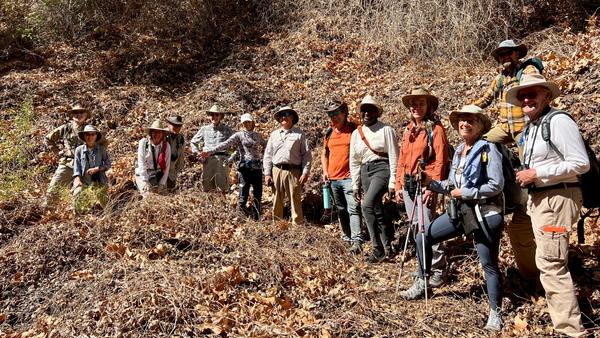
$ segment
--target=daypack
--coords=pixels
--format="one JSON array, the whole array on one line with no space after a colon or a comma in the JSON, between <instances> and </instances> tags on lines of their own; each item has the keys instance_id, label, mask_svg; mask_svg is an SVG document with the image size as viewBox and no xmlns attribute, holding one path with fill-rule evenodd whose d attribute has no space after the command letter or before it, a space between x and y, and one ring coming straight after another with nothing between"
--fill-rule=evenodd
<instances>
[{"instance_id":1,"label":"daypack","mask_svg":"<svg viewBox=\"0 0 600 338\"><path fill-rule=\"evenodd\" d=\"M524 193L523 189L516 180L515 168L520 168L520 161L517 155L506 147L504 144L498 143L490 143L495 145L502 157L502 168L504 180L504 186L502 191L504 196L504 213L507 215L513 213L516 208L521 204L522 197ZM488 155L486 151L484 151L481 156L481 160L484 165L487 164Z\"/></svg>"},{"instance_id":2,"label":"daypack","mask_svg":"<svg viewBox=\"0 0 600 338\"><path fill-rule=\"evenodd\" d=\"M538 57L534 57L524 61L519 67L516 74L517 83L520 83L521 78L524 71L527 66L532 65L536 68L537 68L541 75L544 69L544 66L541 59ZM500 76L500 78L498 82L498 86L497 91L498 93L502 93L503 88L504 76ZM499 95L502 96L501 94Z\"/></svg>"},{"instance_id":3,"label":"daypack","mask_svg":"<svg viewBox=\"0 0 600 338\"><path fill-rule=\"evenodd\" d=\"M333 128L332 127L328 127L325 132L325 137L324 141L325 151L326 156L329 157L329 153L328 142L333 132ZM349 121L345 122L349 125L351 133L352 132L357 128L357 127L355 123Z\"/></svg>"}]
</instances>

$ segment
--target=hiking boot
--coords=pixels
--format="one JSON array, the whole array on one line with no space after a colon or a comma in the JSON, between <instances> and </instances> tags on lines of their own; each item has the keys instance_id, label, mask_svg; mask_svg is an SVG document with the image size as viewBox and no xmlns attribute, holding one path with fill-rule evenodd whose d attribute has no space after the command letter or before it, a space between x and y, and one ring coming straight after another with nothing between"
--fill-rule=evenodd
<instances>
[{"instance_id":1,"label":"hiking boot","mask_svg":"<svg viewBox=\"0 0 600 338\"><path fill-rule=\"evenodd\" d=\"M437 288L444 284L444 277L442 273L440 272L434 272L428 279L428 283L429 287L433 288Z\"/></svg>"},{"instance_id":2,"label":"hiking boot","mask_svg":"<svg viewBox=\"0 0 600 338\"><path fill-rule=\"evenodd\" d=\"M421 297L425 294L425 290L426 288L424 279L418 278L416 278L415 281L412 286L408 289L400 292L400 296L407 300L412 300L417 299Z\"/></svg>"},{"instance_id":3,"label":"hiking boot","mask_svg":"<svg viewBox=\"0 0 600 338\"><path fill-rule=\"evenodd\" d=\"M385 255L377 256L373 254L371 254L364 260L368 263L373 264L380 263L384 261L385 261L386 257Z\"/></svg>"},{"instance_id":4,"label":"hiking boot","mask_svg":"<svg viewBox=\"0 0 600 338\"><path fill-rule=\"evenodd\" d=\"M496 331L500 331L502 327L502 320L498 310L494 310L490 309L490 310L487 322L485 328L487 330Z\"/></svg>"},{"instance_id":5,"label":"hiking boot","mask_svg":"<svg viewBox=\"0 0 600 338\"><path fill-rule=\"evenodd\" d=\"M356 241L355 241L350 248L350 252L355 255L356 255L362 252L362 246L360 242Z\"/></svg>"}]
</instances>

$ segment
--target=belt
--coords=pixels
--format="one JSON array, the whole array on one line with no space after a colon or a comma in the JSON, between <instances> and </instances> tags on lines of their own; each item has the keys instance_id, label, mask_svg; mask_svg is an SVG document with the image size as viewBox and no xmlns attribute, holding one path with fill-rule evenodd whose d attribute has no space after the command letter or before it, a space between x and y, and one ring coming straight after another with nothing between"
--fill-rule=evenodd
<instances>
[{"instance_id":1,"label":"belt","mask_svg":"<svg viewBox=\"0 0 600 338\"><path fill-rule=\"evenodd\" d=\"M550 190L571 188L580 187L580 184L577 182L572 182L570 183L561 183L553 185L540 187L533 187L528 189L528 193L535 193Z\"/></svg>"},{"instance_id":2,"label":"belt","mask_svg":"<svg viewBox=\"0 0 600 338\"><path fill-rule=\"evenodd\" d=\"M227 156L229 155L225 152L215 152L217 153L213 153L212 156Z\"/></svg>"},{"instance_id":3,"label":"belt","mask_svg":"<svg viewBox=\"0 0 600 338\"><path fill-rule=\"evenodd\" d=\"M376 160L370 161L362 164L362 166L365 166L377 164L381 162L384 163L389 163L389 160L387 159L378 159Z\"/></svg>"},{"instance_id":4,"label":"belt","mask_svg":"<svg viewBox=\"0 0 600 338\"><path fill-rule=\"evenodd\" d=\"M282 170L288 170L301 169L301 165L292 164L288 164L282 163L284 164L274 164L274 166Z\"/></svg>"}]
</instances>

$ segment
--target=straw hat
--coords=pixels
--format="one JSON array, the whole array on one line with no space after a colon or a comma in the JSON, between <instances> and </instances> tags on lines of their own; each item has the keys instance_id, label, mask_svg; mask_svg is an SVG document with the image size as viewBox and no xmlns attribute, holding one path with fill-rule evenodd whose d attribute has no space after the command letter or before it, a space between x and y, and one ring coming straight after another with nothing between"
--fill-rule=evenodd
<instances>
[{"instance_id":1,"label":"straw hat","mask_svg":"<svg viewBox=\"0 0 600 338\"><path fill-rule=\"evenodd\" d=\"M348 106L345 102L336 100L331 102L324 108L324 112L330 117L332 117L339 114L339 113L348 114Z\"/></svg>"},{"instance_id":2,"label":"straw hat","mask_svg":"<svg viewBox=\"0 0 600 338\"><path fill-rule=\"evenodd\" d=\"M149 135L152 130L155 130L165 132L169 132L168 125L167 127L166 123L161 120L155 120L151 125L151 126L144 129L145 133Z\"/></svg>"},{"instance_id":3,"label":"straw hat","mask_svg":"<svg viewBox=\"0 0 600 338\"><path fill-rule=\"evenodd\" d=\"M178 116L172 116L167 118L166 121L170 124L176 126L181 126L183 125L183 121L181 116L177 115Z\"/></svg>"},{"instance_id":4,"label":"straw hat","mask_svg":"<svg viewBox=\"0 0 600 338\"><path fill-rule=\"evenodd\" d=\"M241 114L240 119L241 123L248 122L254 122L254 119L252 115L248 113L246 113L242 115Z\"/></svg>"},{"instance_id":5,"label":"straw hat","mask_svg":"<svg viewBox=\"0 0 600 338\"><path fill-rule=\"evenodd\" d=\"M289 111L290 112L293 114L293 118L292 123L293 125L297 124L299 120L299 116L298 114L291 106L287 105L282 107L281 107L273 114L273 118L277 121L279 121L279 116L280 118L281 113Z\"/></svg>"},{"instance_id":6,"label":"straw hat","mask_svg":"<svg viewBox=\"0 0 600 338\"><path fill-rule=\"evenodd\" d=\"M383 113L383 109L375 99L374 97L370 95L366 95L362 100L358 107L359 112L361 111L363 106L367 105L371 105L375 107L376 107L379 112L379 114L382 114Z\"/></svg>"},{"instance_id":7,"label":"straw hat","mask_svg":"<svg viewBox=\"0 0 600 338\"><path fill-rule=\"evenodd\" d=\"M473 114L479 117L483 125L482 135L486 133L491 129L492 123L489 117L485 114L483 109L475 105L465 105L459 110L452 111L449 116L450 122L454 129L458 130L458 124L460 115L467 114Z\"/></svg>"},{"instance_id":8,"label":"straw hat","mask_svg":"<svg viewBox=\"0 0 600 338\"><path fill-rule=\"evenodd\" d=\"M526 45L522 44L517 45L513 40L505 40L500 43L498 47L491 52L491 56L496 60L500 59L499 58L498 54L503 50L510 49L517 50L519 53L518 59L525 57L527 54L528 49Z\"/></svg>"},{"instance_id":9,"label":"straw hat","mask_svg":"<svg viewBox=\"0 0 600 338\"><path fill-rule=\"evenodd\" d=\"M208 110L206 112L207 115L210 116L215 113L222 114L230 114L231 112L225 110L221 107L215 104L216 105L210 106L212 107Z\"/></svg>"},{"instance_id":10,"label":"straw hat","mask_svg":"<svg viewBox=\"0 0 600 338\"><path fill-rule=\"evenodd\" d=\"M413 88L409 94L402 97L402 101L405 107L409 108L410 99L423 97L427 99L428 106L431 114L438 108L439 104L439 99L433 95L426 89L423 87L419 86Z\"/></svg>"},{"instance_id":11,"label":"straw hat","mask_svg":"<svg viewBox=\"0 0 600 338\"><path fill-rule=\"evenodd\" d=\"M518 86L515 86L509 89L506 94L506 101L512 105L521 106L522 103L517 99L517 95L520 90L531 87L540 86L545 88L550 91L552 96L551 101L562 94L559 88L558 84L552 81L546 81L543 75L539 74L523 74L523 75Z\"/></svg>"},{"instance_id":12,"label":"straw hat","mask_svg":"<svg viewBox=\"0 0 600 338\"><path fill-rule=\"evenodd\" d=\"M85 112L87 113L87 117L88 119L92 117L92 112L88 109L78 104L73 104L75 105L68 105L67 108L67 114L73 115L74 114L81 112Z\"/></svg>"},{"instance_id":13,"label":"straw hat","mask_svg":"<svg viewBox=\"0 0 600 338\"><path fill-rule=\"evenodd\" d=\"M96 142L100 141L101 140L103 136L101 132L93 125L86 125L83 130L78 132L78 136L81 140L85 142L85 134L90 133L96 133L97 135Z\"/></svg>"}]
</instances>

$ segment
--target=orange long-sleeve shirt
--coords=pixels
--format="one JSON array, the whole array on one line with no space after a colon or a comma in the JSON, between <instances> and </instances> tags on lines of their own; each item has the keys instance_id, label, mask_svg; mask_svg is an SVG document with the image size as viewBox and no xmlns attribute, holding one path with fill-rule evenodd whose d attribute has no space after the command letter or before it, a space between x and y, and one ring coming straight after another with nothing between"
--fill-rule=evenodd
<instances>
[{"instance_id":1,"label":"orange long-sleeve shirt","mask_svg":"<svg viewBox=\"0 0 600 338\"><path fill-rule=\"evenodd\" d=\"M418 161L424 158L427 152L427 130L423 127L416 127L415 123L411 122L408 126L403 135L396 173L396 191L402 190L405 174L413 175L417 174ZM425 168L426 173L434 179L439 180L445 179L446 170L448 165L448 143L445 131L442 125L439 122L434 124L432 131L432 153L427 156Z\"/></svg>"}]
</instances>

